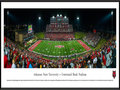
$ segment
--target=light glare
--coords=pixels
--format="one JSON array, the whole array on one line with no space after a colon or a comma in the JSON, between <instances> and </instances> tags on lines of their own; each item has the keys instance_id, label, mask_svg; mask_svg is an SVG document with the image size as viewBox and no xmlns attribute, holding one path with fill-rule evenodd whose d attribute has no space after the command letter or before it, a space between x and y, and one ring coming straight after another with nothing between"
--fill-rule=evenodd
<instances>
[{"instance_id":1,"label":"light glare","mask_svg":"<svg viewBox=\"0 0 120 90\"><path fill-rule=\"evenodd\" d=\"M7 15L9 15L9 11L7 11Z\"/></svg>"},{"instance_id":2,"label":"light glare","mask_svg":"<svg viewBox=\"0 0 120 90\"><path fill-rule=\"evenodd\" d=\"M65 15L64 18L67 18Z\"/></svg>"},{"instance_id":3,"label":"light glare","mask_svg":"<svg viewBox=\"0 0 120 90\"><path fill-rule=\"evenodd\" d=\"M51 17L54 18L55 18L55 16Z\"/></svg>"},{"instance_id":4,"label":"light glare","mask_svg":"<svg viewBox=\"0 0 120 90\"><path fill-rule=\"evenodd\" d=\"M79 20L79 17L77 17L77 20Z\"/></svg>"},{"instance_id":5,"label":"light glare","mask_svg":"<svg viewBox=\"0 0 120 90\"><path fill-rule=\"evenodd\" d=\"M113 15L113 11L111 11L111 15Z\"/></svg>"},{"instance_id":6,"label":"light glare","mask_svg":"<svg viewBox=\"0 0 120 90\"><path fill-rule=\"evenodd\" d=\"M41 20L41 17L38 17L39 20Z\"/></svg>"}]
</instances>

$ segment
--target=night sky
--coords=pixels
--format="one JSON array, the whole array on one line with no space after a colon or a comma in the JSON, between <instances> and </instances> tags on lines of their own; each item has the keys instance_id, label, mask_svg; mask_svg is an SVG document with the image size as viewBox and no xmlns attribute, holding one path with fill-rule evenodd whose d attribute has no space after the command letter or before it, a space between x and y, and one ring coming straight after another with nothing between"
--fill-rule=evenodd
<instances>
[{"instance_id":1,"label":"night sky","mask_svg":"<svg viewBox=\"0 0 120 90\"><path fill-rule=\"evenodd\" d=\"M112 30L116 31L116 10L114 9L5 9L4 12L4 21L5 25L9 25L26 24L33 24L33 29L35 32L44 31L45 31L46 25L47 23L48 25L50 21L50 17L55 16L58 14L62 14L63 16L67 16L69 19L69 23L73 25L74 31L78 31L78 27L80 32L80 30L91 30L95 28L96 30L101 31L108 31ZM38 20L39 15L41 17L41 21ZM79 21L75 18L79 17L80 19ZM7 15L7 11L9 11L9 15ZM111 11L113 11L113 15L111 15ZM41 29L38 29L39 28Z\"/></svg>"}]
</instances>

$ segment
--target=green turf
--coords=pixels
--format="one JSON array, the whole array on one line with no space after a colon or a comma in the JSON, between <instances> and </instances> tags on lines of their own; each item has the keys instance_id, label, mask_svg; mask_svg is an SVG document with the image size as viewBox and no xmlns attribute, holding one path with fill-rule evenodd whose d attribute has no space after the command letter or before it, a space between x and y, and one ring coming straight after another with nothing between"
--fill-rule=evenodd
<instances>
[{"instance_id":1,"label":"green turf","mask_svg":"<svg viewBox=\"0 0 120 90\"><path fill-rule=\"evenodd\" d=\"M71 55L77 53L81 53L85 51L86 51L76 40L70 41L47 41L43 40L33 51L34 51L38 53L45 54L45 55L60 56ZM58 45L62 45L65 47L60 48L56 47L54 47Z\"/></svg>"},{"instance_id":2,"label":"green turf","mask_svg":"<svg viewBox=\"0 0 120 90\"><path fill-rule=\"evenodd\" d=\"M40 33L36 33L35 36L39 39L44 39L45 35L43 32L38 32Z\"/></svg>"},{"instance_id":3,"label":"green turf","mask_svg":"<svg viewBox=\"0 0 120 90\"><path fill-rule=\"evenodd\" d=\"M94 49L94 47L90 45L82 39L81 40L82 42L86 44L86 45L92 49Z\"/></svg>"},{"instance_id":4,"label":"green turf","mask_svg":"<svg viewBox=\"0 0 120 90\"><path fill-rule=\"evenodd\" d=\"M81 39L85 37L86 35L86 33L82 32L75 32L75 38L77 39Z\"/></svg>"}]
</instances>

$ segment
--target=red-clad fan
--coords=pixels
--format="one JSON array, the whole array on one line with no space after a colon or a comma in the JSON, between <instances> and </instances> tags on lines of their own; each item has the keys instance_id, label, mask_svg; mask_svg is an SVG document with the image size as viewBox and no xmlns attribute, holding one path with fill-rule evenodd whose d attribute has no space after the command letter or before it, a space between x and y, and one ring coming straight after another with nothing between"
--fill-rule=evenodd
<instances>
[{"instance_id":1,"label":"red-clad fan","mask_svg":"<svg viewBox=\"0 0 120 90\"><path fill-rule=\"evenodd\" d=\"M94 56L97 54L93 51L92 53L93 59L97 56Z\"/></svg>"},{"instance_id":2,"label":"red-clad fan","mask_svg":"<svg viewBox=\"0 0 120 90\"><path fill-rule=\"evenodd\" d=\"M7 55L4 55L4 67L5 69L8 63L8 60Z\"/></svg>"},{"instance_id":3,"label":"red-clad fan","mask_svg":"<svg viewBox=\"0 0 120 90\"><path fill-rule=\"evenodd\" d=\"M16 56L15 59L16 62L18 60L18 56Z\"/></svg>"},{"instance_id":4,"label":"red-clad fan","mask_svg":"<svg viewBox=\"0 0 120 90\"><path fill-rule=\"evenodd\" d=\"M27 68L29 68L29 66L30 62L28 60L27 64Z\"/></svg>"},{"instance_id":5,"label":"red-clad fan","mask_svg":"<svg viewBox=\"0 0 120 90\"><path fill-rule=\"evenodd\" d=\"M28 63L28 58L26 53L25 60L27 60Z\"/></svg>"},{"instance_id":6,"label":"red-clad fan","mask_svg":"<svg viewBox=\"0 0 120 90\"><path fill-rule=\"evenodd\" d=\"M101 54L99 50L98 54L100 58L101 56Z\"/></svg>"},{"instance_id":7,"label":"red-clad fan","mask_svg":"<svg viewBox=\"0 0 120 90\"><path fill-rule=\"evenodd\" d=\"M95 51L95 55L97 55L97 51Z\"/></svg>"},{"instance_id":8,"label":"red-clad fan","mask_svg":"<svg viewBox=\"0 0 120 90\"><path fill-rule=\"evenodd\" d=\"M6 68L11 68L12 64L9 62L8 61Z\"/></svg>"},{"instance_id":9,"label":"red-clad fan","mask_svg":"<svg viewBox=\"0 0 120 90\"><path fill-rule=\"evenodd\" d=\"M76 63L74 67L75 68L77 68Z\"/></svg>"},{"instance_id":10,"label":"red-clad fan","mask_svg":"<svg viewBox=\"0 0 120 90\"><path fill-rule=\"evenodd\" d=\"M91 57L92 61L94 57L93 56L92 54Z\"/></svg>"},{"instance_id":11,"label":"red-clad fan","mask_svg":"<svg viewBox=\"0 0 120 90\"><path fill-rule=\"evenodd\" d=\"M106 67L106 60L104 52L103 54L103 58L102 56L103 63Z\"/></svg>"},{"instance_id":12,"label":"red-clad fan","mask_svg":"<svg viewBox=\"0 0 120 90\"><path fill-rule=\"evenodd\" d=\"M34 61L34 59L33 61L30 57L30 60L33 64Z\"/></svg>"},{"instance_id":13,"label":"red-clad fan","mask_svg":"<svg viewBox=\"0 0 120 90\"><path fill-rule=\"evenodd\" d=\"M81 62L79 65L79 68L81 68Z\"/></svg>"},{"instance_id":14,"label":"red-clad fan","mask_svg":"<svg viewBox=\"0 0 120 90\"><path fill-rule=\"evenodd\" d=\"M107 53L111 52L110 51L110 47L107 48Z\"/></svg>"},{"instance_id":15,"label":"red-clad fan","mask_svg":"<svg viewBox=\"0 0 120 90\"><path fill-rule=\"evenodd\" d=\"M24 55L22 55L22 60L24 60Z\"/></svg>"}]
</instances>

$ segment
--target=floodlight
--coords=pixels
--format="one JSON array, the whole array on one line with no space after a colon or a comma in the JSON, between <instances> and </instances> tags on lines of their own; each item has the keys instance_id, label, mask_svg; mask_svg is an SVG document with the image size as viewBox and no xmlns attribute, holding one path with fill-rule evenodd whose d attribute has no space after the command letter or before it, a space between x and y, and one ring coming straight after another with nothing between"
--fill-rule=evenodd
<instances>
[{"instance_id":1,"label":"floodlight","mask_svg":"<svg viewBox=\"0 0 120 90\"><path fill-rule=\"evenodd\" d=\"M77 20L79 20L79 17L77 17Z\"/></svg>"},{"instance_id":2,"label":"floodlight","mask_svg":"<svg viewBox=\"0 0 120 90\"><path fill-rule=\"evenodd\" d=\"M55 18L53 15L52 18Z\"/></svg>"},{"instance_id":3,"label":"floodlight","mask_svg":"<svg viewBox=\"0 0 120 90\"><path fill-rule=\"evenodd\" d=\"M113 15L113 11L111 11L111 15Z\"/></svg>"},{"instance_id":4,"label":"floodlight","mask_svg":"<svg viewBox=\"0 0 120 90\"><path fill-rule=\"evenodd\" d=\"M62 17L62 14L60 14L60 17Z\"/></svg>"},{"instance_id":5,"label":"floodlight","mask_svg":"<svg viewBox=\"0 0 120 90\"><path fill-rule=\"evenodd\" d=\"M59 17L59 14L57 14L57 17Z\"/></svg>"},{"instance_id":6,"label":"floodlight","mask_svg":"<svg viewBox=\"0 0 120 90\"><path fill-rule=\"evenodd\" d=\"M64 18L67 18L65 15Z\"/></svg>"},{"instance_id":7,"label":"floodlight","mask_svg":"<svg viewBox=\"0 0 120 90\"><path fill-rule=\"evenodd\" d=\"M39 20L41 20L41 17L38 17Z\"/></svg>"},{"instance_id":8,"label":"floodlight","mask_svg":"<svg viewBox=\"0 0 120 90\"><path fill-rule=\"evenodd\" d=\"M9 11L7 11L7 15L9 15Z\"/></svg>"}]
</instances>

